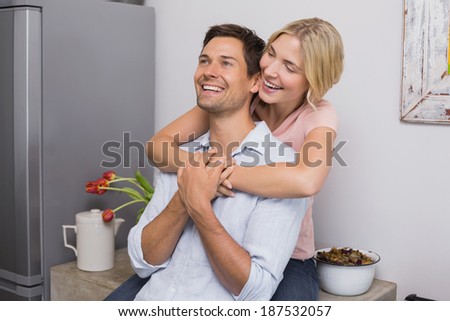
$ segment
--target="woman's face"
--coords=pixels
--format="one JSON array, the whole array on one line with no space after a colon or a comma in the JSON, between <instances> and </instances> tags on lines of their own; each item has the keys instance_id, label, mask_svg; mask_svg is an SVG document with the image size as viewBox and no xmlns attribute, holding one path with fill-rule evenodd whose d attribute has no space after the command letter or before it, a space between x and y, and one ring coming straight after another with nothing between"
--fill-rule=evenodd
<instances>
[{"instance_id":1,"label":"woman's face","mask_svg":"<svg viewBox=\"0 0 450 321\"><path fill-rule=\"evenodd\" d=\"M301 49L299 40L295 37L287 34L282 34L270 45L262 57L260 63L262 78L261 85L259 91L259 95L262 100L268 104L280 104L289 108L298 107L302 101L305 93L308 89L308 85L303 67L303 60L301 56Z\"/></svg>"}]
</instances>

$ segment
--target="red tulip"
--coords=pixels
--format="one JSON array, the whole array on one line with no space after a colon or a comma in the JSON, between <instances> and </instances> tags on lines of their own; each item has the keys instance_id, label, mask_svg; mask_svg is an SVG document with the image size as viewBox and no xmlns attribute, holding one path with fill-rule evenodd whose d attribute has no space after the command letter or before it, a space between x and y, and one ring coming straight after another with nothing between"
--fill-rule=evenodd
<instances>
[{"instance_id":1,"label":"red tulip","mask_svg":"<svg viewBox=\"0 0 450 321\"><path fill-rule=\"evenodd\" d=\"M115 215L113 211L113 210L110 209L106 209L102 214L102 218L104 222L109 222L113 220Z\"/></svg>"},{"instance_id":2,"label":"red tulip","mask_svg":"<svg viewBox=\"0 0 450 321\"><path fill-rule=\"evenodd\" d=\"M92 194L101 195L110 189L110 193L115 191L119 192L123 192L129 196L131 200L113 209L107 209L102 212L102 221L107 222L114 221L115 213L125 207L137 203L143 203L148 204L153 195L154 191L152 187L146 179L137 170L134 177L127 178L116 175L115 171L105 171L100 178L94 181L88 181L85 185L85 191ZM122 188L114 186L115 183L120 182L126 182L133 185L133 187L124 187ZM139 218L145 208L141 208L138 213L138 218ZM140 189L132 188L134 187L138 187Z\"/></svg>"},{"instance_id":3,"label":"red tulip","mask_svg":"<svg viewBox=\"0 0 450 321\"><path fill-rule=\"evenodd\" d=\"M109 186L109 182L107 179L103 178L100 178L95 181L90 181L86 183L86 192L89 193L100 195L104 194L107 190L105 189L100 188L103 187L107 187Z\"/></svg>"},{"instance_id":4,"label":"red tulip","mask_svg":"<svg viewBox=\"0 0 450 321\"><path fill-rule=\"evenodd\" d=\"M97 181L90 181L86 183L86 192L88 193L97 194L99 190L98 187Z\"/></svg>"},{"instance_id":5,"label":"red tulip","mask_svg":"<svg viewBox=\"0 0 450 321\"><path fill-rule=\"evenodd\" d=\"M114 180L116 177L116 173L113 171L108 171L103 173L103 178L107 179L109 181Z\"/></svg>"},{"instance_id":6,"label":"red tulip","mask_svg":"<svg viewBox=\"0 0 450 321\"><path fill-rule=\"evenodd\" d=\"M97 194L100 195L104 194L107 190L105 189L100 188L103 187L108 187L109 185L109 181L107 179L103 178L100 178L96 181L98 185L98 189Z\"/></svg>"}]
</instances>

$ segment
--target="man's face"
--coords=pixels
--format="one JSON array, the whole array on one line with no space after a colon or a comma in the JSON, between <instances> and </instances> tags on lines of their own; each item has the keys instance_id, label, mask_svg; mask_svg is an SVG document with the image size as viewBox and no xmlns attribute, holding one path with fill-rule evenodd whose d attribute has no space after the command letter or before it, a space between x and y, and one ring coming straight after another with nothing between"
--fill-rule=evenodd
<instances>
[{"instance_id":1,"label":"man's face","mask_svg":"<svg viewBox=\"0 0 450 321\"><path fill-rule=\"evenodd\" d=\"M257 91L256 76L248 78L247 73L247 66L243 54L243 45L241 41L237 39L229 37L215 37L204 47L199 58L198 66L194 76L195 85L197 94L197 105L208 112L215 113L232 112L241 108L251 99L253 93Z\"/></svg>"}]
</instances>

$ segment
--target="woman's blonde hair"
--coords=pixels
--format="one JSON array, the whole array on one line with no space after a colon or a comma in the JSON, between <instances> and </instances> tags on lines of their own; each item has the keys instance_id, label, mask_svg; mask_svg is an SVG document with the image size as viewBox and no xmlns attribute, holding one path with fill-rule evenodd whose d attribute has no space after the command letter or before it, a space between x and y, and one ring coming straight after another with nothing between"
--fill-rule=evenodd
<instances>
[{"instance_id":1,"label":"woman's blonde hair","mask_svg":"<svg viewBox=\"0 0 450 321\"><path fill-rule=\"evenodd\" d=\"M341 37L336 29L328 22L318 18L310 18L291 22L283 28L275 32L269 39L267 45L267 49L281 34L287 34L298 38L300 42L301 52L304 65L304 72L309 85L306 97L307 101L315 108L315 103L321 100L330 88L339 81L343 70L344 60L343 43Z\"/></svg>"}]
</instances>

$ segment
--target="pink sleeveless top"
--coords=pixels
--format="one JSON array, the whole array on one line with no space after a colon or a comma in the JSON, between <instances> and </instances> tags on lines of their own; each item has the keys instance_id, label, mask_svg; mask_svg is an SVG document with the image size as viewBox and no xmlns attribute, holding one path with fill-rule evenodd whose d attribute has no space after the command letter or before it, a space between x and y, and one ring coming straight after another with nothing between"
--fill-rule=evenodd
<instances>
[{"instance_id":1,"label":"pink sleeveless top","mask_svg":"<svg viewBox=\"0 0 450 321\"><path fill-rule=\"evenodd\" d=\"M338 129L338 117L335 109L327 100L322 100L316 104L316 111L307 103L290 114L278 128L273 133L277 138L291 146L294 150L299 151L308 133L312 130L319 127L328 127L332 129L337 133ZM292 258L304 260L311 258L314 254L315 249L314 240L314 231L312 215L312 211L313 197L309 197L308 208L302 223L300 232L296 247L292 256ZM260 100L258 96L252 103L250 111L252 114Z\"/></svg>"}]
</instances>

